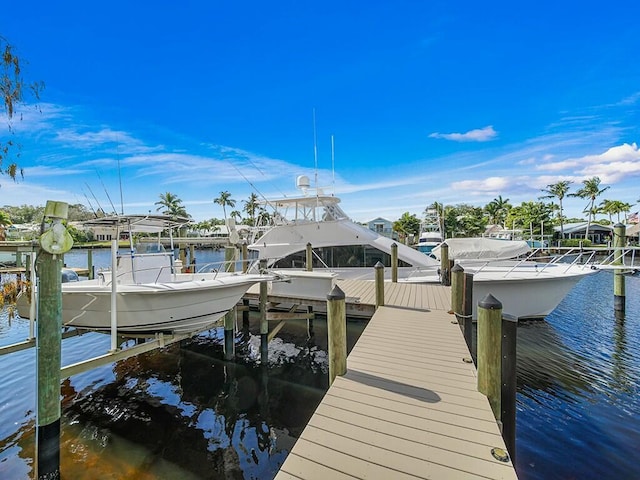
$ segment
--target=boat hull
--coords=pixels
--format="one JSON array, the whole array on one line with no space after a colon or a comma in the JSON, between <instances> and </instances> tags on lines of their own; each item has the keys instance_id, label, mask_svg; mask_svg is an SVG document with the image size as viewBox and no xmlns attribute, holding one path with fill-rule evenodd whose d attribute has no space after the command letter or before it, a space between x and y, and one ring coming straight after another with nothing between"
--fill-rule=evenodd
<instances>
[{"instance_id":1,"label":"boat hull","mask_svg":"<svg viewBox=\"0 0 640 480\"><path fill-rule=\"evenodd\" d=\"M241 278L231 283L212 280L190 281L140 285L120 285L116 298L118 332L133 334L163 332L185 333L203 330L212 325L234 307L250 287L260 279L257 274L248 278ZM111 292L110 285L92 285L89 281L63 285L62 300L63 325L84 329L108 331L111 326Z\"/></svg>"}]
</instances>

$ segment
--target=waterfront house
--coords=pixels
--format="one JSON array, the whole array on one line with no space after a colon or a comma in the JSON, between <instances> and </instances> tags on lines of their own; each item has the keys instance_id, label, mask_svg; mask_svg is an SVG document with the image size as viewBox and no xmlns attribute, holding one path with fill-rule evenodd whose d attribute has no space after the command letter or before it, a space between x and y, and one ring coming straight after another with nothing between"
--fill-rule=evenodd
<instances>
[{"instance_id":1,"label":"waterfront house","mask_svg":"<svg viewBox=\"0 0 640 480\"><path fill-rule=\"evenodd\" d=\"M382 217L378 217L366 223L369 229L379 234L393 239L398 240L397 232L393 232L393 222Z\"/></svg>"},{"instance_id":2,"label":"waterfront house","mask_svg":"<svg viewBox=\"0 0 640 480\"><path fill-rule=\"evenodd\" d=\"M588 237L592 244L606 244L612 239L613 233L613 227L596 223L591 223L589 226L589 230ZM564 239L584 239L586 234L587 222L574 223L564 224ZM560 235L560 226L555 226L554 231L559 238Z\"/></svg>"}]
</instances>

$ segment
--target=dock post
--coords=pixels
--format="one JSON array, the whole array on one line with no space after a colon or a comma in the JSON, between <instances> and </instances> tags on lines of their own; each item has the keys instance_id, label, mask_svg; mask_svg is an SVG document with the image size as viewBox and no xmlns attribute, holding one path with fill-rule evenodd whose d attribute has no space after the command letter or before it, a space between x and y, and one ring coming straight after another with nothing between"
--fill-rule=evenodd
<instances>
[{"instance_id":1,"label":"dock post","mask_svg":"<svg viewBox=\"0 0 640 480\"><path fill-rule=\"evenodd\" d=\"M516 444L516 401L517 379L516 375L517 359L517 331L518 323L516 318L502 318L501 367L501 409L502 435L513 464L515 464Z\"/></svg>"},{"instance_id":2,"label":"dock post","mask_svg":"<svg viewBox=\"0 0 640 480\"><path fill-rule=\"evenodd\" d=\"M224 321L224 356L225 360L232 360L234 357L235 332L234 332L237 310L235 306L225 314ZM227 246L225 249L225 271L230 272L235 272L235 258L236 250L235 246Z\"/></svg>"},{"instance_id":3,"label":"dock post","mask_svg":"<svg viewBox=\"0 0 640 480\"><path fill-rule=\"evenodd\" d=\"M472 316L473 312L473 274L464 272L464 296L463 303L464 325L463 331L465 340L468 348L471 354L472 358L477 358L477 350L476 345L473 344L473 320Z\"/></svg>"},{"instance_id":4,"label":"dock post","mask_svg":"<svg viewBox=\"0 0 640 480\"><path fill-rule=\"evenodd\" d=\"M181 272L178 273L184 273L186 268L187 263L186 260L186 249L184 244L179 244L179 258L181 262L182 268Z\"/></svg>"},{"instance_id":5,"label":"dock post","mask_svg":"<svg viewBox=\"0 0 640 480\"><path fill-rule=\"evenodd\" d=\"M37 258L38 290L38 308L36 361L37 369L37 406L36 429L37 433L36 452L36 475L38 480L60 479L60 416L61 412L60 393L61 346L62 332L62 304L61 271L63 264L63 254L71 248L73 241L61 221L67 218L68 204L61 202L47 201L45 209L45 220L40 241L41 250Z\"/></svg>"},{"instance_id":6,"label":"dock post","mask_svg":"<svg viewBox=\"0 0 640 480\"><path fill-rule=\"evenodd\" d=\"M464 281L465 275L463 267L459 264L456 264L451 271L451 313L455 315L458 322L462 326L464 319L463 309L464 293Z\"/></svg>"},{"instance_id":7,"label":"dock post","mask_svg":"<svg viewBox=\"0 0 640 480\"><path fill-rule=\"evenodd\" d=\"M375 273L375 285L376 305L376 309L381 306L384 306L384 265L378 261L374 267Z\"/></svg>"},{"instance_id":8,"label":"dock post","mask_svg":"<svg viewBox=\"0 0 640 480\"><path fill-rule=\"evenodd\" d=\"M391 246L391 266L392 272L391 270L392 283L398 283L398 245L394 242Z\"/></svg>"},{"instance_id":9,"label":"dock post","mask_svg":"<svg viewBox=\"0 0 640 480\"><path fill-rule=\"evenodd\" d=\"M625 302L626 298L625 287L625 277L623 274L622 270L614 270L614 311L623 312L625 311ZM623 266L623 252L625 241L626 228L623 224L619 223L614 225L614 258L613 265Z\"/></svg>"},{"instance_id":10,"label":"dock post","mask_svg":"<svg viewBox=\"0 0 640 480\"><path fill-rule=\"evenodd\" d=\"M250 315L250 303L248 299L244 298L243 301L242 319L243 325L243 329L249 329L250 323L249 317Z\"/></svg>"},{"instance_id":11,"label":"dock post","mask_svg":"<svg viewBox=\"0 0 640 480\"><path fill-rule=\"evenodd\" d=\"M248 269L249 262L248 257L248 249L247 240L243 238L242 247L241 245L242 253L242 265L243 265L242 269L243 273L247 273Z\"/></svg>"},{"instance_id":12,"label":"dock post","mask_svg":"<svg viewBox=\"0 0 640 480\"><path fill-rule=\"evenodd\" d=\"M268 286L266 282L260 282L259 306L260 316L261 353L261 364L266 365L268 361L268 331L267 308L267 304ZM266 271L267 263L266 258L259 261L259 268L260 272Z\"/></svg>"},{"instance_id":13,"label":"dock post","mask_svg":"<svg viewBox=\"0 0 640 480\"><path fill-rule=\"evenodd\" d=\"M190 243L189 248L189 256L190 272L195 273L196 264L195 251L195 245Z\"/></svg>"},{"instance_id":14,"label":"dock post","mask_svg":"<svg viewBox=\"0 0 640 480\"><path fill-rule=\"evenodd\" d=\"M235 272L236 246L225 246L225 264L224 271L229 272Z\"/></svg>"},{"instance_id":15,"label":"dock post","mask_svg":"<svg viewBox=\"0 0 640 480\"><path fill-rule=\"evenodd\" d=\"M88 248L87 253L87 263L88 277L90 280L94 279L93 264L93 248Z\"/></svg>"},{"instance_id":16,"label":"dock post","mask_svg":"<svg viewBox=\"0 0 640 480\"><path fill-rule=\"evenodd\" d=\"M312 271L313 267L312 263L313 259L312 245L309 241L306 246L306 259L305 257L306 265L306 271Z\"/></svg>"},{"instance_id":17,"label":"dock post","mask_svg":"<svg viewBox=\"0 0 640 480\"><path fill-rule=\"evenodd\" d=\"M234 349L235 347L235 332L234 330L237 311L235 306L225 314L224 321L224 360L233 360L235 353Z\"/></svg>"},{"instance_id":18,"label":"dock post","mask_svg":"<svg viewBox=\"0 0 640 480\"><path fill-rule=\"evenodd\" d=\"M327 318L328 340L329 372L329 387L334 381L336 376L345 374L347 369L346 311L345 302L345 293L336 285L327 296Z\"/></svg>"},{"instance_id":19,"label":"dock post","mask_svg":"<svg viewBox=\"0 0 640 480\"><path fill-rule=\"evenodd\" d=\"M477 361L478 369L477 373L478 391L487 396L496 419L502 431L501 420L501 352L502 336L501 332L502 310L502 303L489 294L478 303L478 346Z\"/></svg>"},{"instance_id":20,"label":"dock post","mask_svg":"<svg viewBox=\"0 0 640 480\"><path fill-rule=\"evenodd\" d=\"M443 242L440 246L440 251L441 263L440 270L441 284L445 286L450 286L451 283L450 274L449 258L448 249L449 248L446 242Z\"/></svg>"}]
</instances>

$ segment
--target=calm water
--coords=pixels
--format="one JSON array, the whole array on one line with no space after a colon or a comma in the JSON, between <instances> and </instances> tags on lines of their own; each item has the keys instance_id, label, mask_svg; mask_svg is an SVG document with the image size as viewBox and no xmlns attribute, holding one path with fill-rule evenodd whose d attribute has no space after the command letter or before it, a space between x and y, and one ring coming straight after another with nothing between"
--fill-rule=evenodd
<instances>
[{"instance_id":1,"label":"calm water","mask_svg":"<svg viewBox=\"0 0 640 480\"><path fill-rule=\"evenodd\" d=\"M270 346L269 366L260 365L255 325L237 335L238 364L222 361L222 332L217 328L186 342L77 375L63 382L62 467L65 478L116 479L155 479L272 478L327 389L326 332L324 322L316 320L311 340L304 322L287 325ZM627 312L625 318L614 317L611 274L603 272L585 279L545 321L521 324L518 333L517 466L520 479L640 479L640 466L636 457L640 447L640 277L627 277ZM34 351L0 357L0 370L5 378L0 394L0 479L23 479L32 476L35 416ZM109 337L96 333L63 341L63 364L68 364L109 349ZM26 338L28 326L22 318L9 322L5 315L0 318L0 344L9 344ZM222 252L198 251L198 263L221 260ZM83 252L65 257L69 266L86 266ZM363 324L350 322L350 345L357 339ZM94 253L94 265L108 265L108 253Z\"/></svg>"}]
</instances>

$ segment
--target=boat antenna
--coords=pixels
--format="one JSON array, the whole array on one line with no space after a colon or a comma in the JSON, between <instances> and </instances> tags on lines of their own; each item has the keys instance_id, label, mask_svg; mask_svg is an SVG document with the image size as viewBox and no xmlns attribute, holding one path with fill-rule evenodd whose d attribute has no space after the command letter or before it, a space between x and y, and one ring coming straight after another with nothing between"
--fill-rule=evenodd
<instances>
[{"instance_id":1,"label":"boat antenna","mask_svg":"<svg viewBox=\"0 0 640 480\"><path fill-rule=\"evenodd\" d=\"M332 184L333 194L335 197L335 152L334 137L335 136L331 135L331 150L332 170Z\"/></svg>"},{"instance_id":2,"label":"boat antenna","mask_svg":"<svg viewBox=\"0 0 640 480\"><path fill-rule=\"evenodd\" d=\"M315 108L313 108L313 130L314 152L314 171L315 169L314 177L316 193L317 195L318 183L318 155L317 142L316 121Z\"/></svg>"},{"instance_id":3,"label":"boat antenna","mask_svg":"<svg viewBox=\"0 0 640 480\"><path fill-rule=\"evenodd\" d=\"M119 189L120 193L121 207L121 215L124 215L123 194L122 184L121 169L120 162L119 141L116 146L117 159L118 171Z\"/></svg>"},{"instance_id":4,"label":"boat antenna","mask_svg":"<svg viewBox=\"0 0 640 480\"><path fill-rule=\"evenodd\" d=\"M98 206L98 207L104 214L104 210L101 206L99 202L91 188L88 184L88 183L85 182L85 184L90 192L95 201Z\"/></svg>"},{"instance_id":5,"label":"boat antenna","mask_svg":"<svg viewBox=\"0 0 640 480\"><path fill-rule=\"evenodd\" d=\"M116 215L117 215L117 211L110 197L102 179L99 172L96 170L97 175L102 185L106 195L112 208L113 213Z\"/></svg>"}]
</instances>

